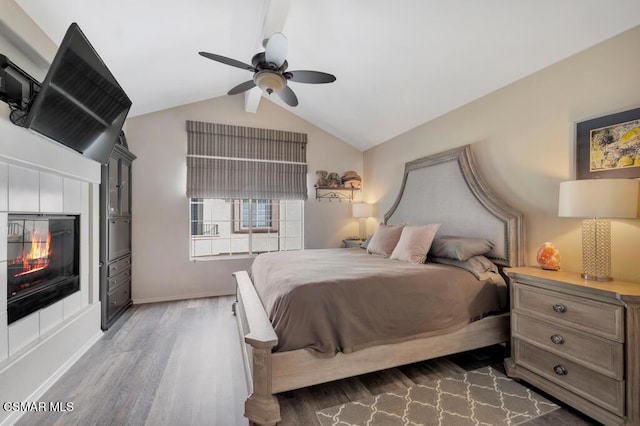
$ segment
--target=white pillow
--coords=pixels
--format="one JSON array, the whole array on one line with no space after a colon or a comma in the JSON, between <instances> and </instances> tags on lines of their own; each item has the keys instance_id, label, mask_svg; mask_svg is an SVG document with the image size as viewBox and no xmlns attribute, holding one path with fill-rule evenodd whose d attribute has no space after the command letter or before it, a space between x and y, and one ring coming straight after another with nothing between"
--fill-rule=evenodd
<instances>
[{"instance_id":1,"label":"white pillow","mask_svg":"<svg viewBox=\"0 0 640 426\"><path fill-rule=\"evenodd\" d=\"M400 260L418 264L424 263L436 233L441 224L431 224L423 226L404 226L401 236L390 257L392 259Z\"/></svg>"}]
</instances>

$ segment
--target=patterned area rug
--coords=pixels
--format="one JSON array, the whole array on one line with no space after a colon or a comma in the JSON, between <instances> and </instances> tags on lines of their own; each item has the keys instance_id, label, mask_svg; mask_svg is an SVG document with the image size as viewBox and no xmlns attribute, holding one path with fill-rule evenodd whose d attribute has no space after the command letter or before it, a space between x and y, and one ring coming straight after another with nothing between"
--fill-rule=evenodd
<instances>
[{"instance_id":1,"label":"patterned area rug","mask_svg":"<svg viewBox=\"0 0 640 426\"><path fill-rule=\"evenodd\" d=\"M555 410L560 407L490 367L485 367L459 376L435 380L425 385L416 385L400 392L391 392L317 411L316 414L322 426L347 426L365 425L369 426L416 425L449 425L453 426L476 425L517 425Z\"/></svg>"}]
</instances>

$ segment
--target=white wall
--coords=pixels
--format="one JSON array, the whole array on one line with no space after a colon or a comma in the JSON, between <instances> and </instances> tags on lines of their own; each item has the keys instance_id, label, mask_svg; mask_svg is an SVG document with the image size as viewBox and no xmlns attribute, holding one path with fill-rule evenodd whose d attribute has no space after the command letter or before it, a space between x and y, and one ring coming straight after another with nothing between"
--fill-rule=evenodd
<instances>
[{"instance_id":1,"label":"white wall","mask_svg":"<svg viewBox=\"0 0 640 426\"><path fill-rule=\"evenodd\" d=\"M315 171L321 169L341 173L352 169L362 175L362 153L266 99L262 99L256 114L244 112L243 96L227 96L132 118L127 121L126 135L130 150L138 157L133 164L133 248L132 257L133 267L132 290L135 303L234 293L235 289L232 272L249 268L251 259L189 262L189 201L186 195L186 140L185 121L192 120L308 133L308 145L307 149L309 198L305 204L305 247L310 248L337 247L345 236L358 233L358 221L350 217L350 203L324 200L320 202L315 200Z\"/></svg>"},{"instance_id":2,"label":"white wall","mask_svg":"<svg viewBox=\"0 0 640 426\"><path fill-rule=\"evenodd\" d=\"M399 136L365 152L364 169L367 180L366 201L379 203L378 215L381 219L395 199L401 181L404 162L465 144L471 144L481 172L490 186L511 205L525 213L527 264L536 265L535 252L544 241L552 241L561 252L563 270L582 271L580 219L557 218L559 182L575 178L574 167L575 143L574 135L576 122L640 106L640 26L625 33L571 57ZM640 220L617 220L612 222L612 272L615 277L640 281Z\"/></svg>"}]
</instances>

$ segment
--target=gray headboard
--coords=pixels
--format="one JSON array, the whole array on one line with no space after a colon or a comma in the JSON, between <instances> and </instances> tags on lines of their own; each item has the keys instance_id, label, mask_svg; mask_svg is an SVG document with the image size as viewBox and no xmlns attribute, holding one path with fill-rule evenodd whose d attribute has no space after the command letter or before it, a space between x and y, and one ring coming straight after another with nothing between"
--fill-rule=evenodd
<instances>
[{"instance_id":1,"label":"gray headboard","mask_svg":"<svg viewBox=\"0 0 640 426\"><path fill-rule=\"evenodd\" d=\"M487 186L479 175L472 156L470 146L467 145L406 163L403 181L399 194L394 204L384 217L385 223L392 224L404 223L416 225L435 223L442 224L437 235L453 235L485 238L493 243L494 247L488 255L496 264L503 266L524 266L524 239L522 214L497 198Z\"/></svg>"}]
</instances>

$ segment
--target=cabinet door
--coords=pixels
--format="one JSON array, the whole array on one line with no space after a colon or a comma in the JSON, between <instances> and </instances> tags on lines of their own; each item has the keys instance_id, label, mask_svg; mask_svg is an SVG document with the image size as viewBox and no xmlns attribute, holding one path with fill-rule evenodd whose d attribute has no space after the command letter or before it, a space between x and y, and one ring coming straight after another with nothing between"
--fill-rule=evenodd
<instances>
[{"instance_id":1,"label":"cabinet door","mask_svg":"<svg viewBox=\"0 0 640 426\"><path fill-rule=\"evenodd\" d=\"M113 218L108 221L108 236L109 240L108 245L108 262L112 261L126 254L130 253L131 249L131 220L122 218Z\"/></svg>"},{"instance_id":2,"label":"cabinet door","mask_svg":"<svg viewBox=\"0 0 640 426\"><path fill-rule=\"evenodd\" d=\"M120 210L119 203L119 190L120 186L119 167L120 159L112 157L109 161L108 166L108 176L109 174L108 183L109 194L108 197L108 208L109 214L118 214Z\"/></svg>"},{"instance_id":3,"label":"cabinet door","mask_svg":"<svg viewBox=\"0 0 640 426\"><path fill-rule=\"evenodd\" d=\"M130 164L126 161L120 160L120 210L121 214L126 215L131 215L130 202Z\"/></svg>"}]
</instances>

